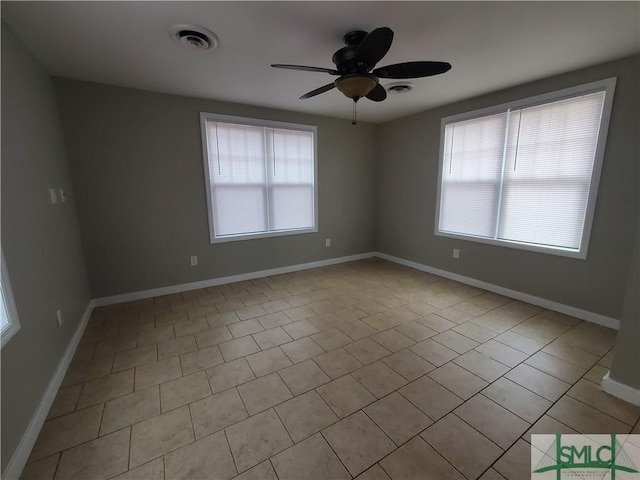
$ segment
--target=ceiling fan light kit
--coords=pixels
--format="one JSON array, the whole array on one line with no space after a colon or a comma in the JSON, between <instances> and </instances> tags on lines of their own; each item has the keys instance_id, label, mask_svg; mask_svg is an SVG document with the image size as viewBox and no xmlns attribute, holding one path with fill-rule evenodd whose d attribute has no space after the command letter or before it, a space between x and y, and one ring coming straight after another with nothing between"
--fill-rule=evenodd
<instances>
[{"instance_id":1,"label":"ceiling fan light kit","mask_svg":"<svg viewBox=\"0 0 640 480\"><path fill-rule=\"evenodd\" d=\"M372 75L349 74L342 76L335 81L335 86L346 96L356 101L360 98L365 97L375 88L378 83L377 78Z\"/></svg>"},{"instance_id":2,"label":"ceiling fan light kit","mask_svg":"<svg viewBox=\"0 0 640 480\"><path fill-rule=\"evenodd\" d=\"M451 65L446 62L422 61L407 62L385 66L380 68L373 68L384 57L390 48L393 40L393 31L387 27L380 27L369 33L362 31L353 31L346 34L343 39L346 45L333 54L332 59L337 69L285 64L272 64L271 67L286 69L324 73L340 76L334 82L302 95L299 99L306 99L328 91L335 87L354 102L354 111L353 124L355 124L355 104L360 98L365 97L373 101L378 102L385 100L387 96L387 90L379 82L379 78L400 79L420 78L444 73L451 69ZM388 86L388 91L396 93L405 93L413 88L413 84L405 82L397 82Z\"/></svg>"}]
</instances>

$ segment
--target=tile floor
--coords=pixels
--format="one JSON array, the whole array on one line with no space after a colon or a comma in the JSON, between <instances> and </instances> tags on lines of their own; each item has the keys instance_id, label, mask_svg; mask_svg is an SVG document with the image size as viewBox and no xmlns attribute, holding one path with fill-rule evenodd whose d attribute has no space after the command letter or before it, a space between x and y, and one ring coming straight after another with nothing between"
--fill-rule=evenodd
<instances>
[{"instance_id":1,"label":"tile floor","mask_svg":"<svg viewBox=\"0 0 640 480\"><path fill-rule=\"evenodd\" d=\"M615 331L385 261L373 259L198 290L96 309L23 473L23 479L281 479L518 479L529 478L530 433L639 433L640 409L599 391L599 382L610 366Z\"/></svg>"}]
</instances>

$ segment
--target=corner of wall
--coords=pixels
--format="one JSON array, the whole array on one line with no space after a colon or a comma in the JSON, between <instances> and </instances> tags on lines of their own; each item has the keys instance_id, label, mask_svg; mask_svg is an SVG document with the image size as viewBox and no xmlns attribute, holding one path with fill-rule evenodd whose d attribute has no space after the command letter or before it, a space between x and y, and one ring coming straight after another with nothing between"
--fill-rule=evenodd
<instances>
[{"instance_id":1,"label":"corner of wall","mask_svg":"<svg viewBox=\"0 0 640 480\"><path fill-rule=\"evenodd\" d=\"M1 195L2 246L21 329L2 347L2 470L14 472L28 453L24 446L30 437L37 434L59 385L55 383L58 376L62 375L74 349L73 342L86 315L91 296L80 238L77 212L73 194L57 104L50 75L3 22L1 26L2 98L1 111L2 115L1 150L2 160ZM58 196L60 188L67 192L66 201L51 202L48 194L52 187ZM65 320L62 326L57 325L56 314L57 309L62 311Z\"/></svg>"},{"instance_id":2,"label":"corner of wall","mask_svg":"<svg viewBox=\"0 0 640 480\"><path fill-rule=\"evenodd\" d=\"M601 389L607 393L623 400L636 406L640 406L640 389L634 388L628 385L616 381L610 377L610 371L606 373L601 382Z\"/></svg>"},{"instance_id":3,"label":"corner of wall","mask_svg":"<svg viewBox=\"0 0 640 480\"><path fill-rule=\"evenodd\" d=\"M91 300L86 307L78 326L55 371L30 422L21 438L19 443L7 465L2 477L8 480L11 480L19 478L26 464L58 391L64 379L67 370L72 360L90 318L95 305L95 301Z\"/></svg>"}]
</instances>

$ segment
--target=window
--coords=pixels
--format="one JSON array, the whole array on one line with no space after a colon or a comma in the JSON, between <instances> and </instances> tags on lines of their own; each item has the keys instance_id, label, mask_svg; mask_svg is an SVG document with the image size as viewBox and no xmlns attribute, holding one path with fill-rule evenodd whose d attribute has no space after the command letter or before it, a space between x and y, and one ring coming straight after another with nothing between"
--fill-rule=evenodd
<instances>
[{"instance_id":1,"label":"window","mask_svg":"<svg viewBox=\"0 0 640 480\"><path fill-rule=\"evenodd\" d=\"M1 254L1 259L0 295L1 299L0 306L0 328L1 346L3 347L15 333L19 330L20 326L13 298L3 254Z\"/></svg>"},{"instance_id":2,"label":"window","mask_svg":"<svg viewBox=\"0 0 640 480\"><path fill-rule=\"evenodd\" d=\"M201 113L201 121L211 243L317 231L316 146L316 127L310 126Z\"/></svg>"},{"instance_id":3,"label":"window","mask_svg":"<svg viewBox=\"0 0 640 480\"><path fill-rule=\"evenodd\" d=\"M435 234L579 258L586 258L615 82L613 78L492 108L444 118L442 122L438 201Z\"/></svg>"}]
</instances>

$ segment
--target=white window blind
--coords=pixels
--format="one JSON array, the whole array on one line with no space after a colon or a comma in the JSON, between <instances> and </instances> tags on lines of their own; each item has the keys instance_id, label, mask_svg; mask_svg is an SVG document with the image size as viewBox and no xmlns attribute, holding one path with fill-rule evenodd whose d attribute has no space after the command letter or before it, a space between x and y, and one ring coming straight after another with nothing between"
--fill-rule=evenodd
<instances>
[{"instance_id":1,"label":"white window blind","mask_svg":"<svg viewBox=\"0 0 640 480\"><path fill-rule=\"evenodd\" d=\"M213 228L212 241L242 237L311 230L315 229L315 132L311 130L300 130L220 121L210 118L203 118L203 126L206 136L206 157L209 185L210 214Z\"/></svg>"},{"instance_id":2,"label":"white window blind","mask_svg":"<svg viewBox=\"0 0 640 480\"><path fill-rule=\"evenodd\" d=\"M443 179L441 201L440 230L454 232L463 232L470 235L489 237L494 236L496 219L495 206L498 202L503 158L504 137L506 121L506 114L502 113L481 118L450 125L446 127L444 147Z\"/></svg>"},{"instance_id":3,"label":"white window blind","mask_svg":"<svg viewBox=\"0 0 640 480\"><path fill-rule=\"evenodd\" d=\"M559 99L520 106L509 106L502 111L444 123L438 220L436 233L467 236L492 241L577 252L582 250L586 227L590 225L589 208L594 206L596 192L592 191L595 170L599 174L596 164L599 141L604 142L601 127L607 94L604 88Z\"/></svg>"}]
</instances>

